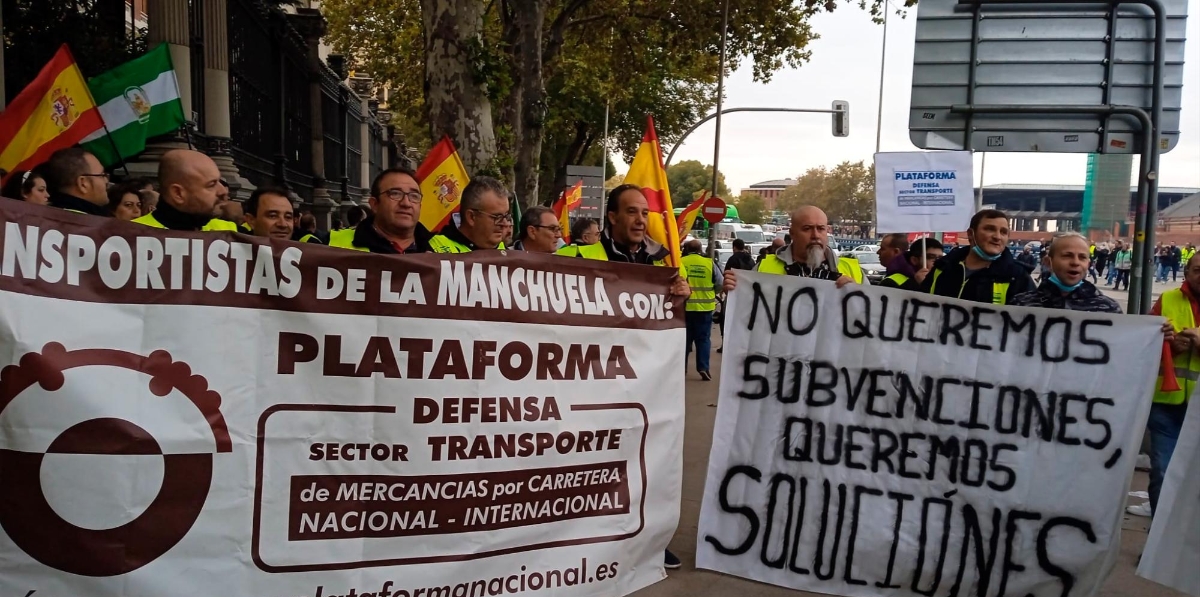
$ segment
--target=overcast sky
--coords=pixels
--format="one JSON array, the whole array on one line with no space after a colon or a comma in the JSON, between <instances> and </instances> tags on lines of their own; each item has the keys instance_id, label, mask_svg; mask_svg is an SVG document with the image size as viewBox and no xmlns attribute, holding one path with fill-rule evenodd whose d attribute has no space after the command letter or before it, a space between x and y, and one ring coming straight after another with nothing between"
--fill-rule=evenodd
<instances>
[{"instance_id":1,"label":"overcast sky","mask_svg":"<svg viewBox=\"0 0 1200 597\"><path fill-rule=\"evenodd\" d=\"M813 108L828 108L833 100L848 100L851 107L851 135L847 138L832 138L829 115L778 114L733 114L723 118L721 168L733 193L764 180L794 177L815 166L833 166L844 160L871 160L875 147L882 29L852 2L843 2L836 13L819 15L812 23L822 38L811 45L812 60L800 68L782 70L767 84L755 83L749 68L741 68L726 80L726 108L759 106ZM1200 187L1200 0L1190 0L1181 138L1176 148L1162 157L1160 186ZM890 18L888 26L887 61L884 95L882 151L916 151L909 139L908 125L915 26L915 6L906 19ZM1086 154L990 153L986 163L985 184L1016 183L1039 184L1083 184L1085 180ZM673 161L693 159L712 164L714 126L710 121L693 133L678 151ZM976 158L975 177L979 181L979 162ZM664 157L671 148L663 147Z\"/></svg>"}]
</instances>

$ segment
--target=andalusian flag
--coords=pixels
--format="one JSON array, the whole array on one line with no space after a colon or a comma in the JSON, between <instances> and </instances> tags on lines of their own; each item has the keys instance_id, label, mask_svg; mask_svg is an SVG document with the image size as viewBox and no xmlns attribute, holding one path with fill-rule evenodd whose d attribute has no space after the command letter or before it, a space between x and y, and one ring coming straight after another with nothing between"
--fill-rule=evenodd
<instances>
[{"instance_id":1,"label":"andalusian flag","mask_svg":"<svg viewBox=\"0 0 1200 597\"><path fill-rule=\"evenodd\" d=\"M708 191L704 190L699 198L684 208L677 218L678 224L678 234L680 238L685 237L692 228L698 215L701 213L703 205L707 198Z\"/></svg>"},{"instance_id":2,"label":"andalusian flag","mask_svg":"<svg viewBox=\"0 0 1200 597\"><path fill-rule=\"evenodd\" d=\"M570 222L569 218L570 212L581 204L582 200L582 187L583 181L579 180L574 186L569 189L565 189L563 193L557 201L553 204L552 209L557 218L562 231L563 242L568 244L572 242L570 235Z\"/></svg>"},{"instance_id":3,"label":"andalusian flag","mask_svg":"<svg viewBox=\"0 0 1200 597\"><path fill-rule=\"evenodd\" d=\"M642 141L637 150L624 183L638 185L649 203L649 218L647 232L651 238L667 247L671 253L672 265L677 267L681 265L680 243L677 225L675 221L666 172L662 165L661 150L656 134L652 117L648 116L646 130Z\"/></svg>"},{"instance_id":4,"label":"andalusian flag","mask_svg":"<svg viewBox=\"0 0 1200 597\"><path fill-rule=\"evenodd\" d=\"M0 115L0 167L9 172L29 169L47 160L54 151L74 145L103 126L100 115L68 47L64 44L33 80Z\"/></svg>"},{"instance_id":5,"label":"andalusian flag","mask_svg":"<svg viewBox=\"0 0 1200 597\"><path fill-rule=\"evenodd\" d=\"M108 167L144 151L147 139L173 132L184 124L185 120L175 72L171 61L168 45L164 43L144 55L89 80L88 84L107 129L94 132L82 141L82 145Z\"/></svg>"},{"instance_id":6,"label":"andalusian flag","mask_svg":"<svg viewBox=\"0 0 1200 597\"><path fill-rule=\"evenodd\" d=\"M438 144L433 147L417 171L417 178L423 197L419 222L429 231L436 233L449 222L452 215L458 211L462 192L469 181L469 177L452 141L447 135Z\"/></svg>"}]
</instances>

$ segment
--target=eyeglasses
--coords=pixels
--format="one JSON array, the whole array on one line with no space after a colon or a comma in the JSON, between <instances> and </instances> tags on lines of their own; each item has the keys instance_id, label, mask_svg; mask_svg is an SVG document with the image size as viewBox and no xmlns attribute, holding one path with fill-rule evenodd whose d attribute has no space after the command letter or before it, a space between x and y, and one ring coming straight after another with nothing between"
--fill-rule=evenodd
<instances>
[{"instance_id":1,"label":"eyeglasses","mask_svg":"<svg viewBox=\"0 0 1200 597\"><path fill-rule=\"evenodd\" d=\"M87 177L102 177L107 180L109 178L109 174L106 172L95 174L87 173L80 175Z\"/></svg>"},{"instance_id":2,"label":"eyeglasses","mask_svg":"<svg viewBox=\"0 0 1200 597\"><path fill-rule=\"evenodd\" d=\"M403 199L408 199L409 202L415 205L419 205L422 201L423 197L420 191L409 191L407 192L402 189L397 188L393 188L381 192L380 196L394 202L399 202Z\"/></svg>"},{"instance_id":3,"label":"eyeglasses","mask_svg":"<svg viewBox=\"0 0 1200 597\"><path fill-rule=\"evenodd\" d=\"M506 224L511 224L513 220L512 214L508 212L497 214L489 213L479 209L470 209L470 211L485 215L491 218L495 224L499 225Z\"/></svg>"},{"instance_id":4,"label":"eyeglasses","mask_svg":"<svg viewBox=\"0 0 1200 597\"><path fill-rule=\"evenodd\" d=\"M563 233L561 226L549 225L532 225L532 227L547 230L557 233L558 235L562 235Z\"/></svg>"}]
</instances>

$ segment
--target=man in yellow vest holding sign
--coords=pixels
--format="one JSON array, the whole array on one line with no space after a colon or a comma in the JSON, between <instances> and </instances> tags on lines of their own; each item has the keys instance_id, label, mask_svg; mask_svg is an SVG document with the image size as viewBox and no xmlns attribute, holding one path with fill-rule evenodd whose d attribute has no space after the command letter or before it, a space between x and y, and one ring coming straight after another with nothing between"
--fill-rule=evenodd
<instances>
[{"instance_id":1,"label":"man in yellow vest holding sign","mask_svg":"<svg viewBox=\"0 0 1200 597\"><path fill-rule=\"evenodd\" d=\"M839 288L851 283L868 284L857 259L849 256L837 257L829 246L828 239L831 228L826 214L819 208L812 206L804 206L792 213L790 231L791 243L768 255L758 265L755 270L764 273L787 275L835 281ZM728 293L736 288L736 275L734 271L724 273L724 289Z\"/></svg>"},{"instance_id":2,"label":"man in yellow vest holding sign","mask_svg":"<svg viewBox=\"0 0 1200 597\"><path fill-rule=\"evenodd\" d=\"M696 370L703 381L710 381L709 360L711 348L711 334L716 303L716 288L719 281L715 274L713 261L703 253L703 247L700 241L693 239L684 245L683 266L691 292L686 304L686 338L687 354L690 355L694 344L696 351Z\"/></svg>"},{"instance_id":3,"label":"man in yellow vest holding sign","mask_svg":"<svg viewBox=\"0 0 1200 597\"><path fill-rule=\"evenodd\" d=\"M1151 310L1151 314L1164 316L1173 328L1173 333L1166 333L1173 362L1174 384L1164 384L1166 370L1160 372L1154 388L1153 402L1147 424L1150 440L1151 469L1149 479L1150 511L1134 510L1140 506L1130 506L1131 513L1142 515L1152 514L1156 509L1165 474L1171 459L1188 407L1188 401L1200 377L1200 331L1197 326L1200 316L1200 257L1195 256L1185 264L1184 274L1185 280L1181 287L1164 292Z\"/></svg>"}]
</instances>

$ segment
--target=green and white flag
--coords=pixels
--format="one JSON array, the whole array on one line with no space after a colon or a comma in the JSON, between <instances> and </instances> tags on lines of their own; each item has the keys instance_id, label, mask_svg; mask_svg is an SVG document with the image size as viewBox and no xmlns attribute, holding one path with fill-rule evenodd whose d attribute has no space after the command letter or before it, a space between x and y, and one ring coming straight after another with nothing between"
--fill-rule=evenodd
<instances>
[{"instance_id":1,"label":"green and white flag","mask_svg":"<svg viewBox=\"0 0 1200 597\"><path fill-rule=\"evenodd\" d=\"M81 143L87 150L95 154L106 167L123 160L144 151L147 138L170 133L183 125L185 121L176 78L167 44L161 44L145 55L88 80L88 85L108 130L101 129L85 138Z\"/></svg>"}]
</instances>

